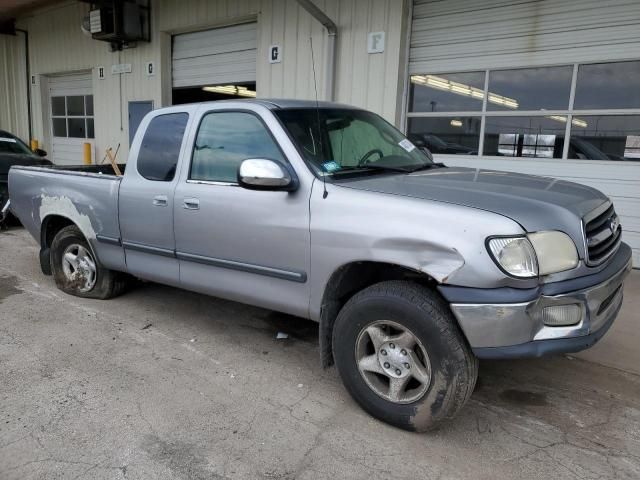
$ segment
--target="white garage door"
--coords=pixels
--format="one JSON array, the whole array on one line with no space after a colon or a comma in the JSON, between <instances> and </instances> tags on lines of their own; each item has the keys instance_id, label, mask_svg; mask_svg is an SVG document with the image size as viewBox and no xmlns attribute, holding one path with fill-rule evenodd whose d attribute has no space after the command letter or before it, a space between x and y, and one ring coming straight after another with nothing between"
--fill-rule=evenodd
<instances>
[{"instance_id":1,"label":"white garage door","mask_svg":"<svg viewBox=\"0 0 640 480\"><path fill-rule=\"evenodd\" d=\"M173 36L172 67L173 88L213 85L235 84L245 82L256 82L256 52L257 44L256 23L244 24Z\"/></svg>"},{"instance_id":2,"label":"white garage door","mask_svg":"<svg viewBox=\"0 0 640 480\"><path fill-rule=\"evenodd\" d=\"M407 133L415 141L421 141L442 161L451 165L509 170L561 178L586 184L601 190L612 198L621 217L624 229L623 239L634 248L634 265L640 268L640 90L636 87L640 82L640 3L621 0L543 0L532 2L519 2L500 0L414 0L409 66L409 98L407 104Z\"/></svg>"},{"instance_id":3,"label":"white garage door","mask_svg":"<svg viewBox=\"0 0 640 480\"><path fill-rule=\"evenodd\" d=\"M94 115L91 73L54 76L48 77L50 133L52 140L52 150L49 154L49 158L56 164L71 165L78 165L83 163L83 143L94 144Z\"/></svg>"}]
</instances>

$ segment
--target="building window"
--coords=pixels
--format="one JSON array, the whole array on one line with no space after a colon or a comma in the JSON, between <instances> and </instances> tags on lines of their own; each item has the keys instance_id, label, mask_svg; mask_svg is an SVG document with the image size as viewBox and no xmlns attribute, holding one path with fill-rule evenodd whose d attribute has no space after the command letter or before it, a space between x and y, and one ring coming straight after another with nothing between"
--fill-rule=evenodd
<instances>
[{"instance_id":1,"label":"building window","mask_svg":"<svg viewBox=\"0 0 640 480\"><path fill-rule=\"evenodd\" d=\"M505 117L487 117L485 127L484 154L495 156L553 158L562 158L566 120L564 116L562 120L545 117L522 117L509 116Z\"/></svg>"},{"instance_id":2,"label":"building window","mask_svg":"<svg viewBox=\"0 0 640 480\"><path fill-rule=\"evenodd\" d=\"M433 117L413 118L409 119L407 136L416 146L428 148L432 153L443 154L462 154L473 155L477 154L479 145L481 117L465 117L457 116L455 117Z\"/></svg>"},{"instance_id":3,"label":"building window","mask_svg":"<svg viewBox=\"0 0 640 480\"><path fill-rule=\"evenodd\" d=\"M483 72L428 73L410 76L409 105L407 135L416 145L428 147L433 153L560 159L564 158L621 161L640 161L640 90L637 85L640 74L640 60L593 64L581 64L528 68L487 70Z\"/></svg>"},{"instance_id":4,"label":"building window","mask_svg":"<svg viewBox=\"0 0 640 480\"><path fill-rule=\"evenodd\" d=\"M574 107L578 109L627 109L631 108L640 109L640 90L638 86L640 79L640 61L578 65L576 89Z\"/></svg>"},{"instance_id":5,"label":"building window","mask_svg":"<svg viewBox=\"0 0 640 480\"><path fill-rule=\"evenodd\" d=\"M52 132L54 137L83 138L90 139L94 138L94 124L93 95L77 95L73 96L57 96L51 97Z\"/></svg>"},{"instance_id":6,"label":"building window","mask_svg":"<svg viewBox=\"0 0 640 480\"><path fill-rule=\"evenodd\" d=\"M441 75L416 75L411 77L410 103L412 112L429 112L482 111L484 94L485 72L473 72L465 73Z\"/></svg>"},{"instance_id":7,"label":"building window","mask_svg":"<svg viewBox=\"0 0 640 480\"><path fill-rule=\"evenodd\" d=\"M592 116L579 116L580 122L572 122L568 158L574 159L631 160L640 161L640 115L606 115Z\"/></svg>"},{"instance_id":8,"label":"building window","mask_svg":"<svg viewBox=\"0 0 640 480\"><path fill-rule=\"evenodd\" d=\"M569 65L559 67L552 67L506 70L495 70L489 72L487 111L502 111L517 110L521 111L542 110L567 110L569 103L573 68ZM509 102L498 101L493 97L509 99Z\"/></svg>"}]
</instances>

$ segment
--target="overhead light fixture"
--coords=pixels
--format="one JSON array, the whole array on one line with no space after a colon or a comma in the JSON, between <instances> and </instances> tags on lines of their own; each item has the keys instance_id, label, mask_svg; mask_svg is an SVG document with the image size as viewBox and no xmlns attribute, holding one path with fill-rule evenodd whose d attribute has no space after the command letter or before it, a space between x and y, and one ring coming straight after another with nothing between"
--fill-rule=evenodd
<instances>
[{"instance_id":1,"label":"overhead light fixture","mask_svg":"<svg viewBox=\"0 0 640 480\"><path fill-rule=\"evenodd\" d=\"M449 80L445 78L434 75L414 75L410 77L412 83L422 85L449 92L482 100L485 96L484 90L461 83ZM517 100L497 94L489 92L487 99L489 102L516 110L519 106Z\"/></svg>"},{"instance_id":2,"label":"overhead light fixture","mask_svg":"<svg viewBox=\"0 0 640 480\"><path fill-rule=\"evenodd\" d=\"M202 87L202 90L207 92L238 96L254 98L256 97L256 92L247 88L243 86L229 85L224 86L208 86Z\"/></svg>"},{"instance_id":3,"label":"overhead light fixture","mask_svg":"<svg viewBox=\"0 0 640 480\"><path fill-rule=\"evenodd\" d=\"M578 127L585 128L588 126L588 123L584 120L577 118L572 118L571 123L573 125ZM565 123L567 122L567 117L565 116L553 115L546 117L548 118Z\"/></svg>"},{"instance_id":4,"label":"overhead light fixture","mask_svg":"<svg viewBox=\"0 0 640 480\"><path fill-rule=\"evenodd\" d=\"M577 126L582 128L586 128L588 125L589 124L585 121L581 119L575 118L573 118L571 122L573 124L571 125Z\"/></svg>"},{"instance_id":5,"label":"overhead light fixture","mask_svg":"<svg viewBox=\"0 0 640 480\"><path fill-rule=\"evenodd\" d=\"M454 119L450 121L450 125L454 127L462 127L463 124L461 120Z\"/></svg>"}]
</instances>

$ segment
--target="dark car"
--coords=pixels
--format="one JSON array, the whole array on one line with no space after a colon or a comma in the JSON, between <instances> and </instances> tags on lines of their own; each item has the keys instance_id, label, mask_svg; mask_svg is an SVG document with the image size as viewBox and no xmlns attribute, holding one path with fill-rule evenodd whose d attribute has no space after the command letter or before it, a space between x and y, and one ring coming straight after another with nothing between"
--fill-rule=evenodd
<instances>
[{"instance_id":1,"label":"dark car","mask_svg":"<svg viewBox=\"0 0 640 480\"><path fill-rule=\"evenodd\" d=\"M477 149L459 144L458 143L448 142L433 134L413 134L409 133L408 137L417 147L428 149L431 153L440 154L461 154L470 155L477 154Z\"/></svg>"},{"instance_id":2,"label":"dark car","mask_svg":"<svg viewBox=\"0 0 640 480\"><path fill-rule=\"evenodd\" d=\"M8 173L10 168L15 165L32 166L52 165L50 161L44 158L47 154L44 150L38 149L34 152L21 140L17 137L6 131L0 130L0 211L1 213L9 198L8 193ZM0 214L0 221L4 220Z\"/></svg>"}]
</instances>

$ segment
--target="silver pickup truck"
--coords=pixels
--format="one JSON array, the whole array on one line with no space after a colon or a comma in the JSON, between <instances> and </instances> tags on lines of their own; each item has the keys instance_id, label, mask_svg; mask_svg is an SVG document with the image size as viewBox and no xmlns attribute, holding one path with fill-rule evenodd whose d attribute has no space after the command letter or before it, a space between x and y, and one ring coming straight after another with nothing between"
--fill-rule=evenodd
<instances>
[{"instance_id":1,"label":"silver pickup truck","mask_svg":"<svg viewBox=\"0 0 640 480\"><path fill-rule=\"evenodd\" d=\"M424 431L453 416L469 398L476 382L479 358L506 359L588 349L606 333L622 304L623 280L631 268L631 249L623 242L620 224L610 199L595 189L555 179L494 171L444 167L376 114L344 105L286 100L247 100L175 106L154 111L144 118L133 142L123 178L112 175L106 168L92 172L34 167L13 167L9 175L11 209L41 246L40 262L44 274L53 274L57 287L72 295L103 299L122 293L127 275L267 308L318 321L321 360L325 367L335 363L349 393L369 414L401 428Z\"/></svg>"}]
</instances>

